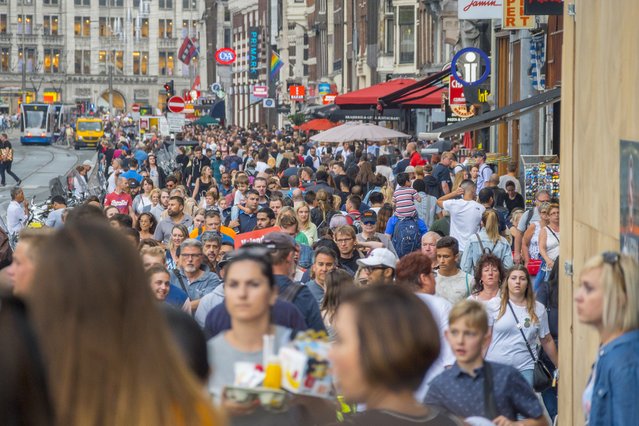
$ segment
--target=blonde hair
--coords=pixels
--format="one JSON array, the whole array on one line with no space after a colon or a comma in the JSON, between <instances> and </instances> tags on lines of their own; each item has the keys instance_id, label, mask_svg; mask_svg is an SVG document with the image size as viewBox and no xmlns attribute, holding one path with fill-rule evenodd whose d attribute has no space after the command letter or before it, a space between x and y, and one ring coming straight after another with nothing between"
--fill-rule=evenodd
<instances>
[{"instance_id":1,"label":"blonde hair","mask_svg":"<svg viewBox=\"0 0 639 426\"><path fill-rule=\"evenodd\" d=\"M36 229L26 228L21 231L19 235L19 242L28 246L28 250L26 252L27 257L33 262L37 262L40 250L44 243L55 233L53 229L49 228L44 228Z\"/></svg>"},{"instance_id":2,"label":"blonde hair","mask_svg":"<svg viewBox=\"0 0 639 426\"><path fill-rule=\"evenodd\" d=\"M497 243L500 239L499 226L499 222L497 214L495 210L489 209L483 213L482 218L482 223L483 221L485 231L489 238L493 243Z\"/></svg>"},{"instance_id":3,"label":"blonde hair","mask_svg":"<svg viewBox=\"0 0 639 426\"><path fill-rule=\"evenodd\" d=\"M283 206L280 210L278 215L276 219L276 224L274 225L280 227L282 217L286 215L295 217L297 219L296 214L293 208L289 206Z\"/></svg>"},{"instance_id":4,"label":"blonde hair","mask_svg":"<svg viewBox=\"0 0 639 426\"><path fill-rule=\"evenodd\" d=\"M466 321L466 325L470 328L476 329L484 334L488 332L488 315L482 303L472 300L464 299L453 306L449 314L449 326L463 319Z\"/></svg>"},{"instance_id":5,"label":"blonde hair","mask_svg":"<svg viewBox=\"0 0 639 426\"><path fill-rule=\"evenodd\" d=\"M619 255L619 260L613 264L604 261L604 254L600 254L589 259L582 268L581 275L596 269L601 269L601 281L603 286L604 300L602 321L604 329L611 331L620 330L624 332L639 329L639 266L636 260L626 255Z\"/></svg>"},{"instance_id":6,"label":"blonde hair","mask_svg":"<svg viewBox=\"0 0 639 426\"><path fill-rule=\"evenodd\" d=\"M310 216L310 212L311 208L310 207L307 203L303 201L300 201L295 203L294 211L295 211L299 224L299 226L300 230L304 229L304 230L309 228L311 220ZM298 213L300 209L304 207L308 209L309 213L308 218L306 222L302 222L300 218Z\"/></svg>"},{"instance_id":7,"label":"blonde hair","mask_svg":"<svg viewBox=\"0 0 639 426\"><path fill-rule=\"evenodd\" d=\"M465 174L468 173L464 170L457 172L454 176L452 188L452 192L453 191L460 187L461 183L465 178Z\"/></svg>"}]
</instances>

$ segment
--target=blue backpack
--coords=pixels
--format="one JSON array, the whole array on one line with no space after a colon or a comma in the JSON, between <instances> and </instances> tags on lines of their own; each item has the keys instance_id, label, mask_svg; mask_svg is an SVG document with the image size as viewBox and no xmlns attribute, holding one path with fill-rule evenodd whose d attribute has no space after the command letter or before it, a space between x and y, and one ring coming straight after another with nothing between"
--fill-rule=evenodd
<instances>
[{"instance_id":1,"label":"blue backpack","mask_svg":"<svg viewBox=\"0 0 639 426\"><path fill-rule=\"evenodd\" d=\"M391 241L399 258L400 258L420 248L421 242L421 235L416 216L409 218L404 218L399 220L395 225Z\"/></svg>"}]
</instances>

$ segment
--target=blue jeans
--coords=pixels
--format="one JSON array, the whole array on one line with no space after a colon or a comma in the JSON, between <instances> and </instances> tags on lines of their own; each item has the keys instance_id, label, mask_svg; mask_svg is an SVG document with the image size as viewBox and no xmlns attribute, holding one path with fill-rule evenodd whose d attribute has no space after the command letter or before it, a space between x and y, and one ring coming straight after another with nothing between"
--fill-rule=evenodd
<instances>
[{"instance_id":1,"label":"blue jeans","mask_svg":"<svg viewBox=\"0 0 639 426\"><path fill-rule=\"evenodd\" d=\"M535 275L533 283L533 289L535 293L537 292L542 282L543 282L548 278L546 278L550 271L546 271L546 264L542 257L542 262L538 273Z\"/></svg>"}]
</instances>

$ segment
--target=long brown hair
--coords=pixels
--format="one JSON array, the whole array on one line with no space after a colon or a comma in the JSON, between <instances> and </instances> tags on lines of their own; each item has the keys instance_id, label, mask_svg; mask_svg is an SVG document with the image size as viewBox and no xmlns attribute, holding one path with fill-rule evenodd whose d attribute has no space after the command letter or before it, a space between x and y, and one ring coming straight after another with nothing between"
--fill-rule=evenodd
<instances>
[{"instance_id":1,"label":"long brown hair","mask_svg":"<svg viewBox=\"0 0 639 426\"><path fill-rule=\"evenodd\" d=\"M527 283L525 293L526 309L533 323L538 323L539 319L536 314L535 310L536 302L533 289L533 284L527 269L524 265L516 264L507 271L501 287L501 297L500 310L497 319L501 318L509 308L508 309L509 295L508 279L514 271L521 271L525 273Z\"/></svg>"},{"instance_id":2,"label":"long brown hair","mask_svg":"<svg viewBox=\"0 0 639 426\"><path fill-rule=\"evenodd\" d=\"M356 288L354 282L352 275L341 269L335 269L326 273L325 284L325 292L320 309L331 325L332 325L334 316L341 302L341 300L344 294Z\"/></svg>"},{"instance_id":3,"label":"long brown hair","mask_svg":"<svg viewBox=\"0 0 639 426\"><path fill-rule=\"evenodd\" d=\"M132 246L121 234L105 225L94 223L79 223L64 228L48 240L42 248L48 255L41 258L33 281L34 291L30 301L35 329L41 343L50 385L57 425L164 425L219 424L216 413L204 394L200 384L190 370L169 333L165 319L157 307L147 282L140 257Z\"/></svg>"}]
</instances>

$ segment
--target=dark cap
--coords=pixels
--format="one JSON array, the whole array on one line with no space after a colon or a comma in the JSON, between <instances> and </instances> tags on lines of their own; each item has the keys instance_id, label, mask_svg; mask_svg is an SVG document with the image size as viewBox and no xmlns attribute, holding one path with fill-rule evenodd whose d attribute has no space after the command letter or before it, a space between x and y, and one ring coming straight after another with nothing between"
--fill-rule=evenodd
<instances>
[{"instance_id":1,"label":"dark cap","mask_svg":"<svg viewBox=\"0 0 639 426\"><path fill-rule=\"evenodd\" d=\"M132 178L128 180L129 189L130 188L139 188L140 186L140 184L136 179Z\"/></svg>"},{"instance_id":2,"label":"dark cap","mask_svg":"<svg viewBox=\"0 0 639 426\"><path fill-rule=\"evenodd\" d=\"M375 211L371 210L367 210L362 214L360 219L362 223L367 224L373 224L377 222L377 215Z\"/></svg>"},{"instance_id":3,"label":"dark cap","mask_svg":"<svg viewBox=\"0 0 639 426\"><path fill-rule=\"evenodd\" d=\"M486 157L486 153L482 150L478 150L473 154L473 158L481 157L485 159Z\"/></svg>"},{"instance_id":4,"label":"dark cap","mask_svg":"<svg viewBox=\"0 0 639 426\"><path fill-rule=\"evenodd\" d=\"M262 242L269 249L275 250L296 249L296 243L294 239L286 233L280 232L272 232L265 236Z\"/></svg>"},{"instance_id":5,"label":"dark cap","mask_svg":"<svg viewBox=\"0 0 639 426\"><path fill-rule=\"evenodd\" d=\"M224 254L222 258L218 263L218 265L219 269L223 269L228 262L235 256L235 252L228 252Z\"/></svg>"}]
</instances>

